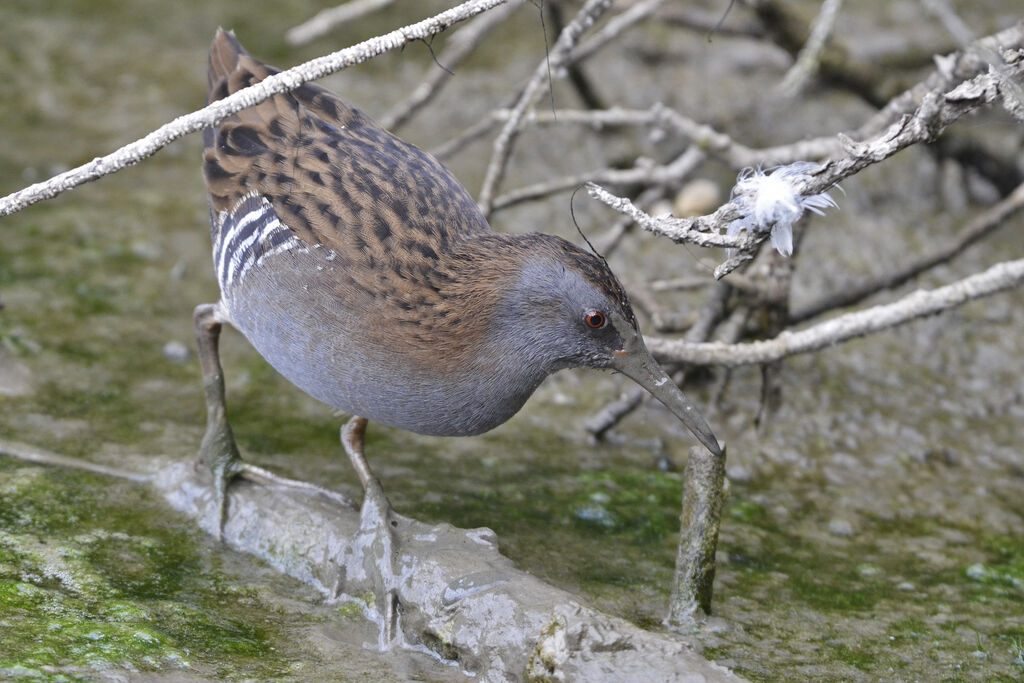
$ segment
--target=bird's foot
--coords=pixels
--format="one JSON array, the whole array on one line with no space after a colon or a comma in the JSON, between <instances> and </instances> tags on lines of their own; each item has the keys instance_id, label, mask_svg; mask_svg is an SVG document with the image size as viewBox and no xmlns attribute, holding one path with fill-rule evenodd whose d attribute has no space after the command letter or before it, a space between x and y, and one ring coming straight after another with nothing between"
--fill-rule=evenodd
<instances>
[{"instance_id":1,"label":"bird's foot","mask_svg":"<svg viewBox=\"0 0 1024 683\"><path fill-rule=\"evenodd\" d=\"M203 440L197 465L205 467L210 470L213 480L214 506L214 536L218 541L222 540L228 510L227 487L237 476L259 485L287 488L301 491L305 493L323 496L343 506L354 509L358 507L350 498L338 492L310 483L281 476L261 467L245 462L240 456L228 423L224 421L211 423Z\"/></svg>"},{"instance_id":2,"label":"bird's foot","mask_svg":"<svg viewBox=\"0 0 1024 683\"><path fill-rule=\"evenodd\" d=\"M340 505L353 509L358 509L358 505L348 497L341 493L307 482L284 477L256 465L241 461L237 475L259 485L280 487L293 489L312 494L319 495L334 501Z\"/></svg>"},{"instance_id":3,"label":"bird's foot","mask_svg":"<svg viewBox=\"0 0 1024 683\"><path fill-rule=\"evenodd\" d=\"M394 533L397 522L391 503L387 498L379 481L369 468L363 452L363 444L366 422L364 418L354 417L341 429L341 441L363 485L364 498L360 513L360 531L352 547L360 561L366 576L373 582L380 628L378 645L381 650L386 650L397 636L399 604L398 590L401 578L396 569L398 554L398 543Z\"/></svg>"},{"instance_id":4,"label":"bird's foot","mask_svg":"<svg viewBox=\"0 0 1024 683\"><path fill-rule=\"evenodd\" d=\"M367 488L360 512L360 530L355 542L356 552L360 554L363 567L373 584L379 619L379 649L386 650L397 636L398 603L398 591L400 576L396 570L396 563L398 555L398 543L394 533L395 522L393 510L379 483L374 479L374 484Z\"/></svg>"},{"instance_id":5,"label":"bird's foot","mask_svg":"<svg viewBox=\"0 0 1024 683\"><path fill-rule=\"evenodd\" d=\"M227 511L227 486L236 476L242 472L245 466L239 455L230 427L226 420L219 420L214 422L209 422L201 445L199 458L195 465L207 468L212 475L214 500L214 517L213 531L215 537L219 542L222 538Z\"/></svg>"}]
</instances>

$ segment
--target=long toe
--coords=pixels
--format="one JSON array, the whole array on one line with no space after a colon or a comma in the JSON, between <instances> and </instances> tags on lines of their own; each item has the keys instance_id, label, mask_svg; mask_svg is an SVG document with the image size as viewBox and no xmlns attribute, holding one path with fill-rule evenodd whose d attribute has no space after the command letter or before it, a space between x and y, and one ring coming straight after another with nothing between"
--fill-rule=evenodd
<instances>
[{"instance_id":1,"label":"long toe","mask_svg":"<svg viewBox=\"0 0 1024 683\"><path fill-rule=\"evenodd\" d=\"M397 525L392 507L376 477L371 477L366 486L364 500L360 513L361 524L359 534L354 544L354 549L368 579L373 583L380 621L379 646L382 650L388 648L397 635L398 593L401 578L397 568L399 553L399 546L395 531Z\"/></svg>"},{"instance_id":2,"label":"long toe","mask_svg":"<svg viewBox=\"0 0 1024 683\"><path fill-rule=\"evenodd\" d=\"M218 540L222 540L224 527L227 520L227 488L231 481L243 470L244 464L239 455L229 426L226 421L209 424L200 449L199 464L209 469L212 477L214 504L213 534Z\"/></svg>"}]
</instances>

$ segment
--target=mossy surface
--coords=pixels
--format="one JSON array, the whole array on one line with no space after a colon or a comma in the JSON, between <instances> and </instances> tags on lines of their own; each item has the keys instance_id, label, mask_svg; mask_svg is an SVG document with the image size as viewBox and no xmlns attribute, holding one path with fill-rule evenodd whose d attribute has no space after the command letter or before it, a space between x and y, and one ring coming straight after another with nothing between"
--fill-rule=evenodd
<instances>
[{"instance_id":1,"label":"mossy surface","mask_svg":"<svg viewBox=\"0 0 1024 683\"><path fill-rule=\"evenodd\" d=\"M288 634L318 619L291 612L263 597L269 588L222 570L220 554L208 539L156 501L146 500L145 489L91 474L22 466L0 459L0 485L5 503L0 514L0 671L8 675L89 679L89 672L121 669L141 671L179 669L222 678L273 678L293 672L292 663L308 655L289 643Z\"/></svg>"}]
</instances>

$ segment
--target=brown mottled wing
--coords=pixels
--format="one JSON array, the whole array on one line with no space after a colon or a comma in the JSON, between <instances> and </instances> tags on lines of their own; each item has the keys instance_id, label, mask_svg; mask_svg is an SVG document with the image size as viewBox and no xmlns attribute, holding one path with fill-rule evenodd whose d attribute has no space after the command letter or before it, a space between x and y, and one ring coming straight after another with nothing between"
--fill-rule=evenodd
<instances>
[{"instance_id":1,"label":"brown mottled wing","mask_svg":"<svg viewBox=\"0 0 1024 683\"><path fill-rule=\"evenodd\" d=\"M285 95L279 95L226 119L205 135L204 168L211 205L216 214L232 208L244 196L257 191L268 199L282 222L308 245L322 244L352 259L387 260L397 251L408 256L407 267L421 272L432 267L439 255L462 237L490 229L467 190L433 157L394 136L326 89L307 84ZM230 32L218 31L209 52L209 101L220 99L278 71L250 57Z\"/></svg>"}]
</instances>

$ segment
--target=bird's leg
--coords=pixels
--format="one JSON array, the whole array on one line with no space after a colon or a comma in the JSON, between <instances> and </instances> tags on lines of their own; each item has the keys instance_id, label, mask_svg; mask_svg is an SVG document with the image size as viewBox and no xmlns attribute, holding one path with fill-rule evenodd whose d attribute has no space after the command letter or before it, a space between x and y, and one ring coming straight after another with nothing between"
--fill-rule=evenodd
<instances>
[{"instance_id":1,"label":"bird's leg","mask_svg":"<svg viewBox=\"0 0 1024 683\"><path fill-rule=\"evenodd\" d=\"M209 469L213 477L216 516L215 535L219 540L222 534L226 510L226 489L228 482L242 470L240 457L226 413L223 371L219 359L219 338L222 324L218 316L219 308L217 304L203 304L196 308L194 314L195 332L202 373L207 412L207 426L200 448L199 463Z\"/></svg>"},{"instance_id":2,"label":"bird's leg","mask_svg":"<svg viewBox=\"0 0 1024 683\"><path fill-rule=\"evenodd\" d=\"M241 476L255 483L301 489L308 492L323 495L349 507L354 507L353 503L341 494L309 483L282 477L257 466L244 462L241 458L226 413L225 391L223 373L219 358L219 338L223 320L219 315L219 306L215 304L202 304L195 309L194 318L198 353L202 371L204 391L207 409L207 426L201 445L198 464L209 468L213 478L216 516L215 535L220 540L226 519L227 506L226 487L234 477Z\"/></svg>"},{"instance_id":3,"label":"bird's leg","mask_svg":"<svg viewBox=\"0 0 1024 683\"><path fill-rule=\"evenodd\" d=\"M373 572L379 579L377 598L382 601L380 612L383 621L379 643L383 650L393 640L397 626L398 588L399 578L395 570L396 542L392 529L396 524L392 507L384 492L379 480L370 469L364 453L364 438L367 422L366 418L354 416L341 428L341 441L359 478L364 489L364 498L360 514L360 537L355 544L362 553L364 566L368 572Z\"/></svg>"}]
</instances>

